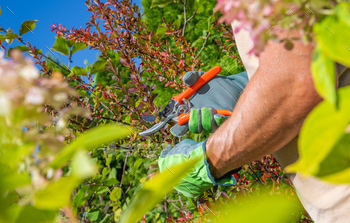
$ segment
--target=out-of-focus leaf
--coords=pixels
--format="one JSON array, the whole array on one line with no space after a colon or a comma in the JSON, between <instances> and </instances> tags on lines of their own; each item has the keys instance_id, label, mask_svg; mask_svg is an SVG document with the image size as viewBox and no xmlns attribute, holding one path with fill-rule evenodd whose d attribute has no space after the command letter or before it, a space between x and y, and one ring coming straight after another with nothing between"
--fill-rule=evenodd
<instances>
[{"instance_id":1,"label":"out-of-focus leaf","mask_svg":"<svg viewBox=\"0 0 350 223\"><path fill-rule=\"evenodd\" d=\"M85 149L84 151L80 150L74 156L71 164L72 170L71 174L78 178L84 179L88 178L92 176L96 173L97 169L96 163L92 161L91 157L87 155Z\"/></svg>"},{"instance_id":2,"label":"out-of-focus leaf","mask_svg":"<svg viewBox=\"0 0 350 223\"><path fill-rule=\"evenodd\" d=\"M72 54L73 54L78 51L81 50L83 50L87 48L88 47L85 43L81 42L76 42L78 43L74 43L71 53Z\"/></svg>"},{"instance_id":3,"label":"out-of-focus leaf","mask_svg":"<svg viewBox=\"0 0 350 223\"><path fill-rule=\"evenodd\" d=\"M99 220L101 216L101 211L98 209L92 209L94 210L90 210L86 215L90 220L94 222Z\"/></svg>"},{"instance_id":4,"label":"out-of-focus leaf","mask_svg":"<svg viewBox=\"0 0 350 223\"><path fill-rule=\"evenodd\" d=\"M104 69L106 64L107 64L107 61L101 60L97 60L99 61L94 62L90 70L90 74L93 74L99 71Z\"/></svg>"},{"instance_id":5,"label":"out-of-focus leaf","mask_svg":"<svg viewBox=\"0 0 350 223\"><path fill-rule=\"evenodd\" d=\"M346 184L350 183L350 177L349 179L350 169L350 152L349 148L350 142L350 134L346 134L337 144L324 160L320 163L320 170L316 176L322 179L334 183Z\"/></svg>"},{"instance_id":6,"label":"out-of-focus leaf","mask_svg":"<svg viewBox=\"0 0 350 223\"><path fill-rule=\"evenodd\" d=\"M316 89L321 96L326 100L328 100L331 104L335 105L336 101L336 81L335 66L334 62L325 55L322 51L319 46L317 46L314 51L313 56L313 60L311 66L312 75Z\"/></svg>"},{"instance_id":7,"label":"out-of-focus leaf","mask_svg":"<svg viewBox=\"0 0 350 223\"><path fill-rule=\"evenodd\" d=\"M75 66L71 69L71 73L69 74L70 76L73 75L74 72L77 76L83 75L81 76L86 76L88 75L87 71L83 68L81 67Z\"/></svg>"},{"instance_id":8,"label":"out-of-focus leaf","mask_svg":"<svg viewBox=\"0 0 350 223\"><path fill-rule=\"evenodd\" d=\"M20 223L24 222L29 223L38 223L53 222L56 218L57 211L54 211L40 210L34 207L29 205L25 206L18 206L17 204L13 204L10 208L10 213L14 209L19 209L16 212L15 219L14 223Z\"/></svg>"},{"instance_id":9,"label":"out-of-focus leaf","mask_svg":"<svg viewBox=\"0 0 350 223\"><path fill-rule=\"evenodd\" d=\"M350 121L350 87L343 87L338 90L338 109L328 101L323 101L318 105L314 109L308 116L306 119L299 135L299 153L300 157L297 162L287 167L287 171L292 172L300 172L311 175L317 175L320 170L320 165L331 152L334 147L345 134L345 130Z\"/></svg>"},{"instance_id":10,"label":"out-of-focus leaf","mask_svg":"<svg viewBox=\"0 0 350 223\"><path fill-rule=\"evenodd\" d=\"M112 201L116 201L115 202L119 200L121 196L121 188L119 187L114 187L114 188L110 194L109 197Z\"/></svg>"},{"instance_id":11,"label":"out-of-focus leaf","mask_svg":"<svg viewBox=\"0 0 350 223\"><path fill-rule=\"evenodd\" d=\"M1 191L6 191L11 190L17 187L23 186L31 183L31 179L29 174L19 173L12 173L10 174L0 174L1 179L1 183L0 187Z\"/></svg>"},{"instance_id":12,"label":"out-of-focus leaf","mask_svg":"<svg viewBox=\"0 0 350 223\"><path fill-rule=\"evenodd\" d=\"M158 6L159 7L164 7L164 6L173 2L173 0L152 0L151 8Z\"/></svg>"},{"instance_id":13,"label":"out-of-focus leaf","mask_svg":"<svg viewBox=\"0 0 350 223\"><path fill-rule=\"evenodd\" d=\"M59 153L51 164L52 167L56 168L60 167L66 163L74 154L79 148L91 149L104 143L106 143L116 139L120 139L125 137L131 133L131 132L127 127L115 125L110 125L108 126L102 126L91 129L68 145L66 148Z\"/></svg>"},{"instance_id":14,"label":"out-of-focus leaf","mask_svg":"<svg viewBox=\"0 0 350 223\"><path fill-rule=\"evenodd\" d=\"M56 51L64 55L68 56L70 51L68 47L68 45L66 41L63 37L57 37L55 42L52 48L52 50Z\"/></svg>"},{"instance_id":15,"label":"out-of-focus leaf","mask_svg":"<svg viewBox=\"0 0 350 223\"><path fill-rule=\"evenodd\" d=\"M216 215L210 215L211 222L264 222L274 223L285 222L292 222L292 217L291 213L298 213L302 211L302 207L296 199L292 199L282 195L273 195L275 196L266 195L264 196L257 193L253 196L247 197L241 202L239 204L235 203L230 203L226 204L223 208L214 206L214 208L208 207L203 203L203 209L207 212L212 212ZM220 213L215 214L216 211L220 211Z\"/></svg>"},{"instance_id":16,"label":"out-of-focus leaf","mask_svg":"<svg viewBox=\"0 0 350 223\"><path fill-rule=\"evenodd\" d=\"M14 41L13 40L19 37L16 33L8 32L4 37L9 44L10 44Z\"/></svg>"},{"instance_id":17,"label":"out-of-focus leaf","mask_svg":"<svg viewBox=\"0 0 350 223\"><path fill-rule=\"evenodd\" d=\"M349 21L350 13L350 7L349 3L339 3L334 10L335 14L331 16L328 16L320 22L315 24L313 28L316 38L322 49L329 58L335 61L350 67L350 60L347 58L350 58L350 46L345 45L349 42L350 36L350 19Z\"/></svg>"},{"instance_id":18,"label":"out-of-focus leaf","mask_svg":"<svg viewBox=\"0 0 350 223\"><path fill-rule=\"evenodd\" d=\"M18 46L14 47L14 49L18 49L22 51L23 52L29 51L31 49L29 47L25 46Z\"/></svg>"},{"instance_id":19,"label":"out-of-focus leaf","mask_svg":"<svg viewBox=\"0 0 350 223\"><path fill-rule=\"evenodd\" d=\"M22 35L30 31L34 30L35 26L35 23L39 21L37 20L27 20L29 21L24 21L21 25L20 29L19 30L19 34Z\"/></svg>"},{"instance_id":20,"label":"out-of-focus leaf","mask_svg":"<svg viewBox=\"0 0 350 223\"><path fill-rule=\"evenodd\" d=\"M33 204L36 208L44 210L57 210L69 204L71 194L74 188L80 183L80 179L70 176L68 177L62 178L56 182L50 185L43 190L39 191L36 192L34 196L34 200Z\"/></svg>"},{"instance_id":21,"label":"out-of-focus leaf","mask_svg":"<svg viewBox=\"0 0 350 223\"><path fill-rule=\"evenodd\" d=\"M161 35L161 36L165 34L167 30L167 28L163 25L161 25L157 28L156 35Z\"/></svg>"},{"instance_id":22,"label":"out-of-focus leaf","mask_svg":"<svg viewBox=\"0 0 350 223\"><path fill-rule=\"evenodd\" d=\"M120 222L123 223L135 222L139 220L142 216L162 199L165 195L171 191L174 186L178 184L183 177L186 176L187 172L200 160L198 159L193 159L176 166L171 167L172 172L168 171L164 172L153 177L152 180L146 182L143 187L134 198L131 202L128 208L125 212L121 218Z\"/></svg>"}]
</instances>

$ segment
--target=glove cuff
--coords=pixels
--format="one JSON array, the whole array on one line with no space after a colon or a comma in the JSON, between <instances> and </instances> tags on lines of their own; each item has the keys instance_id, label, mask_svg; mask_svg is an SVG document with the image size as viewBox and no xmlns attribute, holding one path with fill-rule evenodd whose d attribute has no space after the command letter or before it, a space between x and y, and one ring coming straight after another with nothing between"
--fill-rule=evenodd
<instances>
[{"instance_id":1,"label":"glove cuff","mask_svg":"<svg viewBox=\"0 0 350 223\"><path fill-rule=\"evenodd\" d=\"M227 173L219 179L216 179L216 181L210 172L209 165L209 164L207 160L206 148L206 144L207 138L204 142L203 140L202 149L203 149L204 163L205 163L208 177L212 182L214 185L225 186L235 186L237 182L235 177L232 175L239 172L241 168L236 169L231 171Z\"/></svg>"}]
</instances>

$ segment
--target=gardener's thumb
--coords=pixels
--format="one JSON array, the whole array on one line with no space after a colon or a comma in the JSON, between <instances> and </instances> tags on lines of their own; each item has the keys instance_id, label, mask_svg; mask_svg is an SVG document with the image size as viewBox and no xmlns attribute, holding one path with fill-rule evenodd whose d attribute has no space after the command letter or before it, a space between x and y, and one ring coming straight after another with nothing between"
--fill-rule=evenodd
<instances>
[{"instance_id":1,"label":"gardener's thumb","mask_svg":"<svg viewBox=\"0 0 350 223\"><path fill-rule=\"evenodd\" d=\"M191 86L195 84L200 76L204 74L206 72L202 71L189 71L188 73L187 71L183 77L183 83L187 85L187 86Z\"/></svg>"}]
</instances>

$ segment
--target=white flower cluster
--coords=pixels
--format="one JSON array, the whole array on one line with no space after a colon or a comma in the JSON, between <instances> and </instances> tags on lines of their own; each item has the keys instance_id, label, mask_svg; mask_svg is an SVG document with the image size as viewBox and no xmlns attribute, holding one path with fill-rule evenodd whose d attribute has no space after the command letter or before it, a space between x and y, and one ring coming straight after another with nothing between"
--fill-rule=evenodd
<instances>
[{"instance_id":1,"label":"white flower cluster","mask_svg":"<svg viewBox=\"0 0 350 223\"><path fill-rule=\"evenodd\" d=\"M78 95L75 91L69 87L67 83L63 81L62 75L58 72L54 72L51 76L51 78L40 77L39 71L35 66L32 60L28 58L24 58L20 51L13 50L11 54L14 61L4 58L4 53L0 51L0 116L9 116L15 112L19 107L23 107L27 109L37 109L38 112L41 112L43 104L48 104L58 109L68 99L68 95Z\"/></svg>"}]
</instances>

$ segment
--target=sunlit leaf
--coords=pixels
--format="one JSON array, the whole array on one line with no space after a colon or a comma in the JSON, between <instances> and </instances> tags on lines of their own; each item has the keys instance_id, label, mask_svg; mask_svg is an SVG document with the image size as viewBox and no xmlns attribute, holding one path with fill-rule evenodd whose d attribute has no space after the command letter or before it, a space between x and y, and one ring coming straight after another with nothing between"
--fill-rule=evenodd
<instances>
[{"instance_id":1,"label":"sunlit leaf","mask_svg":"<svg viewBox=\"0 0 350 223\"><path fill-rule=\"evenodd\" d=\"M334 183L341 183L346 184L350 183L350 177L349 179L350 169L350 152L349 148L350 142L350 134L346 134L337 144L328 155L320 164L320 169L317 176L326 181Z\"/></svg>"},{"instance_id":2,"label":"sunlit leaf","mask_svg":"<svg viewBox=\"0 0 350 223\"><path fill-rule=\"evenodd\" d=\"M264 195L261 193L255 193L253 196L247 197L238 204L232 202L227 204L223 207L209 207L203 204L203 208L206 212L211 213L209 216L212 222L267 222L271 223L290 222L294 222L291 213L298 213L303 210L301 205L296 198L292 199L289 197L281 195ZM219 211L216 213L214 212Z\"/></svg>"},{"instance_id":3,"label":"sunlit leaf","mask_svg":"<svg viewBox=\"0 0 350 223\"><path fill-rule=\"evenodd\" d=\"M32 206L26 205L28 206L20 206L14 205L17 206L19 208L18 215L17 213L15 223L20 223L24 222L29 223L37 223L52 222L56 219L57 211L53 211L43 210L38 209Z\"/></svg>"},{"instance_id":4,"label":"sunlit leaf","mask_svg":"<svg viewBox=\"0 0 350 223\"><path fill-rule=\"evenodd\" d=\"M93 74L104 69L106 64L107 64L107 61L103 60L99 60L95 62L94 62L90 70L90 74Z\"/></svg>"},{"instance_id":5,"label":"sunlit leaf","mask_svg":"<svg viewBox=\"0 0 350 223\"><path fill-rule=\"evenodd\" d=\"M156 35L161 35L161 36L165 34L167 30L167 28L163 25L162 25L158 27L156 33Z\"/></svg>"},{"instance_id":6,"label":"sunlit leaf","mask_svg":"<svg viewBox=\"0 0 350 223\"><path fill-rule=\"evenodd\" d=\"M34 198L33 204L36 208L46 210L56 210L65 206L69 204L71 194L74 188L80 183L80 179L70 176L68 177L62 178L56 182L50 185L43 190L39 191L35 193Z\"/></svg>"},{"instance_id":7,"label":"sunlit leaf","mask_svg":"<svg viewBox=\"0 0 350 223\"><path fill-rule=\"evenodd\" d=\"M56 168L60 167L66 163L75 153L79 148L91 149L104 143L107 143L113 140L124 138L132 132L127 127L115 125L107 125L105 126L101 126L97 127L85 132L82 136L75 140L66 147L59 153L51 164L52 167Z\"/></svg>"},{"instance_id":8,"label":"sunlit leaf","mask_svg":"<svg viewBox=\"0 0 350 223\"><path fill-rule=\"evenodd\" d=\"M78 151L74 156L71 164L72 170L71 174L78 178L84 179L92 176L96 173L97 169L96 163L92 161L91 157L87 155L85 151Z\"/></svg>"},{"instance_id":9,"label":"sunlit leaf","mask_svg":"<svg viewBox=\"0 0 350 223\"><path fill-rule=\"evenodd\" d=\"M76 42L78 43L74 43L71 53L72 54L73 54L78 51L81 50L83 50L87 48L88 47L85 43L81 42Z\"/></svg>"},{"instance_id":10,"label":"sunlit leaf","mask_svg":"<svg viewBox=\"0 0 350 223\"><path fill-rule=\"evenodd\" d=\"M72 76L74 73L78 76L83 75L81 76L86 76L88 75L87 71L83 68L82 67L74 66L71 70L70 76Z\"/></svg>"},{"instance_id":11,"label":"sunlit leaf","mask_svg":"<svg viewBox=\"0 0 350 223\"><path fill-rule=\"evenodd\" d=\"M177 185L180 181L187 173L200 159L192 159L188 161L176 166L172 166L170 171L166 171L153 177L152 180L146 182L143 187L134 198L131 202L128 208L122 216L120 222L123 223L135 222L139 220L142 216L162 199L165 195L171 191L173 187Z\"/></svg>"},{"instance_id":12,"label":"sunlit leaf","mask_svg":"<svg viewBox=\"0 0 350 223\"><path fill-rule=\"evenodd\" d=\"M121 188L119 187L114 187L114 188L110 194L109 197L111 200L115 202L119 200L121 196Z\"/></svg>"},{"instance_id":13,"label":"sunlit leaf","mask_svg":"<svg viewBox=\"0 0 350 223\"><path fill-rule=\"evenodd\" d=\"M151 8L158 6L159 7L164 7L164 6L173 2L175 1L172 0L152 0Z\"/></svg>"},{"instance_id":14,"label":"sunlit leaf","mask_svg":"<svg viewBox=\"0 0 350 223\"><path fill-rule=\"evenodd\" d=\"M29 21L24 21L21 25L20 29L19 30L19 34L22 35L30 31L34 30L35 26L35 23L39 21L37 20L27 20Z\"/></svg>"},{"instance_id":15,"label":"sunlit leaf","mask_svg":"<svg viewBox=\"0 0 350 223\"><path fill-rule=\"evenodd\" d=\"M350 17L350 7L348 3L341 3L336 6L335 11L335 15L328 16L320 22L315 24L313 28L316 38L322 49L329 58L335 61L350 67L350 45L345 45L349 42L350 36L350 22L348 18Z\"/></svg>"},{"instance_id":16,"label":"sunlit leaf","mask_svg":"<svg viewBox=\"0 0 350 223\"><path fill-rule=\"evenodd\" d=\"M314 51L313 56L313 60L311 66L312 75L316 89L321 96L326 100L330 101L331 103L335 105L336 101L336 82L335 63L325 55L322 51L319 46L317 46Z\"/></svg>"},{"instance_id":17,"label":"sunlit leaf","mask_svg":"<svg viewBox=\"0 0 350 223\"><path fill-rule=\"evenodd\" d=\"M68 45L66 41L63 37L57 37L55 42L53 46L52 45L52 50L56 51L62 54L67 56L69 55L69 51L70 51L68 47Z\"/></svg>"},{"instance_id":18,"label":"sunlit leaf","mask_svg":"<svg viewBox=\"0 0 350 223\"><path fill-rule=\"evenodd\" d=\"M338 107L333 106L329 101L323 101L310 113L306 119L299 135L299 153L300 157L297 162L287 167L287 171L294 172L301 172L305 174L317 175L320 171L320 165L330 154L332 150L345 133L345 129L350 122L350 87L343 87L338 90Z\"/></svg>"},{"instance_id":19,"label":"sunlit leaf","mask_svg":"<svg viewBox=\"0 0 350 223\"><path fill-rule=\"evenodd\" d=\"M29 47L25 46L17 46L12 49L18 49L22 51L23 52L29 51L31 49Z\"/></svg>"},{"instance_id":20,"label":"sunlit leaf","mask_svg":"<svg viewBox=\"0 0 350 223\"><path fill-rule=\"evenodd\" d=\"M19 37L16 33L9 32L3 37L6 39L6 43L7 41L10 45L13 41L13 40Z\"/></svg>"},{"instance_id":21,"label":"sunlit leaf","mask_svg":"<svg viewBox=\"0 0 350 223\"><path fill-rule=\"evenodd\" d=\"M94 210L90 210L86 215L91 221L95 221L94 222L99 220L101 216L101 211L98 209L92 209Z\"/></svg>"}]
</instances>

